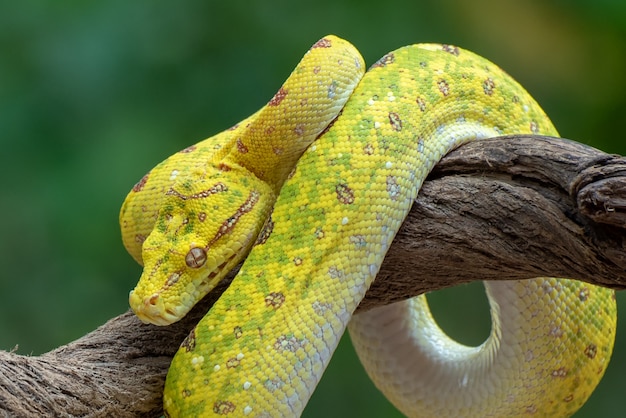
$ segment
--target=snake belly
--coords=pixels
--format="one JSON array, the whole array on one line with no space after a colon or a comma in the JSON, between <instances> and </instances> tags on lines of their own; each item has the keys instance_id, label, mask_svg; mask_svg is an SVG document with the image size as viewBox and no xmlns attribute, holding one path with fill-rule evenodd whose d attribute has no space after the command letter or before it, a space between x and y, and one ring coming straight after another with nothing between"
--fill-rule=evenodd
<instances>
[{"instance_id":1,"label":"snake belly","mask_svg":"<svg viewBox=\"0 0 626 418\"><path fill-rule=\"evenodd\" d=\"M242 224L252 232L236 235L237 251L252 248L236 278L181 346L170 367L163 396L167 416L299 416L320 379L348 323L360 358L376 385L407 416L570 416L586 401L604 373L611 354L616 324L616 309L612 291L580 282L549 278L486 284L492 310L492 333L481 347L467 348L450 340L435 324L423 297L352 316L378 271L385 254L431 168L451 149L471 140L515 133L558 135L548 118L526 91L494 64L468 51L446 45L422 44L401 48L384 56L366 72L333 122L301 156L302 144L292 151L292 138L274 137L264 146L263 138L284 122L293 133L295 117L289 109L270 115L263 112L313 83L324 86L317 92L332 100L331 90L344 89L331 67L347 68L345 58L331 59L312 71L293 70L311 77L290 78L268 105L239 128L216 140L218 151L184 155L184 162L167 161L150 172L157 185L142 195L149 178L127 198L121 217L127 248L145 266L142 278L129 300L142 320L163 325L182 316L240 257L231 255L230 238ZM321 55L346 46L344 41L329 35L316 44ZM219 220L208 235L195 233L209 215ZM262 197L249 201L254 191L268 193L267 208L253 214ZM331 83L314 81L321 70L329 70ZM187 268L194 272L209 265L198 278L187 280ZM207 175L207 154L219 173ZM196 179L209 180L200 190L192 189ZM262 149L250 159L242 158L257 145ZM259 141L247 143L251 129ZM141 211L153 217L143 225ZM211 258L225 247L229 250L215 259ZM190 240L180 239L182 233L193 234ZM233 196L211 201L226 192ZM299 104L314 99L298 97Z\"/></svg>"}]
</instances>

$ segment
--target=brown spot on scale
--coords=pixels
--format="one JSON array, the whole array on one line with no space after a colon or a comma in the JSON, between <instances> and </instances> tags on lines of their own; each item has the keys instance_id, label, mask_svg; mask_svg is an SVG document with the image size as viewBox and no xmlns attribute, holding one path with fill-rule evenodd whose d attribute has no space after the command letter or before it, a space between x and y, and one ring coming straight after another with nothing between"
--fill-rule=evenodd
<instances>
[{"instance_id":1,"label":"brown spot on scale","mask_svg":"<svg viewBox=\"0 0 626 418\"><path fill-rule=\"evenodd\" d=\"M214 404L213 408L213 412L216 414L221 415L226 415L231 413L235 411L236 407L235 406L232 402L228 401L216 401Z\"/></svg>"},{"instance_id":2,"label":"brown spot on scale","mask_svg":"<svg viewBox=\"0 0 626 418\"><path fill-rule=\"evenodd\" d=\"M235 326L233 330L233 333L236 339L239 339L243 335L243 331L241 327L239 326Z\"/></svg>"},{"instance_id":3,"label":"brown spot on scale","mask_svg":"<svg viewBox=\"0 0 626 418\"><path fill-rule=\"evenodd\" d=\"M305 128L304 124L300 123L298 125L297 123L293 130L294 133L299 136L303 136L305 132Z\"/></svg>"},{"instance_id":4,"label":"brown spot on scale","mask_svg":"<svg viewBox=\"0 0 626 418\"><path fill-rule=\"evenodd\" d=\"M584 287L580 290L579 295L579 299L582 303L583 302L587 301L588 297L589 297L590 293L589 289L586 287Z\"/></svg>"},{"instance_id":5,"label":"brown spot on scale","mask_svg":"<svg viewBox=\"0 0 626 418\"><path fill-rule=\"evenodd\" d=\"M365 236L358 234L356 235L350 236L349 241L357 247L361 247L365 246L367 241L366 240Z\"/></svg>"},{"instance_id":6,"label":"brown spot on scale","mask_svg":"<svg viewBox=\"0 0 626 418\"><path fill-rule=\"evenodd\" d=\"M529 126L531 131L533 134L537 134L539 132L539 128L537 123L535 121L531 121Z\"/></svg>"},{"instance_id":7,"label":"brown spot on scale","mask_svg":"<svg viewBox=\"0 0 626 418\"><path fill-rule=\"evenodd\" d=\"M180 151L180 153L190 153L196 150L196 145L192 145Z\"/></svg>"},{"instance_id":8,"label":"brown spot on scale","mask_svg":"<svg viewBox=\"0 0 626 418\"><path fill-rule=\"evenodd\" d=\"M558 326L553 326L555 327L551 328L548 334L552 337L559 338L563 336L563 330Z\"/></svg>"},{"instance_id":9,"label":"brown spot on scale","mask_svg":"<svg viewBox=\"0 0 626 418\"><path fill-rule=\"evenodd\" d=\"M179 280L181 276L180 272L172 272L168 277L165 283L162 288L162 290L164 290L176 284Z\"/></svg>"},{"instance_id":10,"label":"brown spot on scale","mask_svg":"<svg viewBox=\"0 0 626 418\"><path fill-rule=\"evenodd\" d=\"M367 143L364 147L363 150L364 154L368 155L372 155L374 152L374 148L372 144L371 143Z\"/></svg>"},{"instance_id":11,"label":"brown spot on scale","mask_svg":"<svg viewBox=\"0 0 626 418\"><path fill-rule=\"evenodd\" d=\"M397 182L397 180L395 176L389 175L386 180L386 189L388 193L390 198L393 200L397 200L400 194L400 187Z\"/></svg>"},{"instance_id":12,"label":"brown spot on scale","mask_svg":"<svg viewBox=\"0 0 626 418\"><path fill-rule=\"evenodd\" d=\"M416 100L416 102L420 111L425 112L426 108L426 101L424 98L420 97L419 96Z\"/></svg>"},{"instance_id":13,"label":"brown spot on scale","mask_svg":"<svg viewBox=\"0 0 626 418\"><path fill-rule=\"evenodd\" d=\"M249 151L247 147L239 137L236 142L236 145L237 151L243 154L248 153L248 151Z\"/></svg>"},{"instance_id":14,"label":"brown spot on scale","mask_svg":"<svg viewBox=\"0 0 626 418\"><path fill-rule=\"evenodd\" d=\"M133 186L132 191L135 192L140 192L144 187L148 179L151 172L149 172L146 174Z\"/></svg>"},{"instance_id":15,"label":"brown spot on scale","mask_svg":"<svg viewBox=\"0 0 626 418\"><path fill-rule=\"evenodd\" d=\"M271 217L269 217L267 221L264 225L260 233L259 234L256 242L255 245L260 245L265 244L265 243L269 238L273 230L274 224L274 223Z\"/></svg>"},{"instance_id":16,"label":"brown spot on scale","mask_svg":"<svg viewBox=\"0 0 626 418\"><path fill-rule=\"evenodd\" d=\"M332 305L329 303L316 301L312 303L312 307L315 313L319 316L323 316L326 312L332 308Z\"/></svg>"},{"instance_id":17,"label":"brown spot on scale","mask_svg":"<svg viewBox=\"0 0 626 418\"><path fill-rule=\"evenodd\" d=\"M382 57L376 62L373 64L371 68L382 67L384 67L395 62L395 55L392 53L388 53Z\"/></svg>"},{"instance_id":18,"label":"brown spot on scale","mask_svg":"<svg viewBox=\"0 0 626 418\"><path fill-rule=\"evenodd\" d=\"M230 171L233 169L230 166L222 162L216 167L221 171L228 172L226 171Z\"/></svg>"},{"instance_id":19,"label":"brown spot on scale","mask_svg":"<svg viewBox=\"0 0 626 418\"><path fill-rule=\"evenodd\" d=\"M315 66L313 69L313 73L315 74L318 74L321 70L321 66L317 65L319 66Z\"/></svg>"},{"instance_id":20,"label":"brown spot on scale","mask_svg":"<svg viewBox=\"0 0 626 418\"><path fill-rule=\"evenodd\" d=\"M402 129L402 121L399 116L398 113L392 112L390 112L388 116L391 126L394 131L401 131Z\"/></svg>"},{"instance_id":21,"label":"brown spot on scale","mask_svg":"<svg viewBox=\"0 0 626 418\"><path fill-rule=\"evenodd\" d=\"M135 237L135 242L138 243L142 244L146 239L147 237L145 235L141 234L136 234Z\"/></svg>"},{"instance_id":22,"label":"brown spot on scale","mask_svg":"<svg viewBox=\"0 0 626 418\"><path fill-rule=\"evenodd\" d=\"M239 358L235 357L234 357L227 360L226 363L227 368L234 368L240 365L240 361Z\"/></svg>"},{"instance_id":23,"label":"brown spot on scale","mask_svg":"<svg viewBox=\"0 0 626 418\"><path fill-rule=\"evenodd\" d=\"M574 397L573 394L571 394L567 396L562 400L567 403L568 403L572 401Z\"/></svg>"},{"instance_id":24,"label":"brown spot on scale","mask_svg":"<svg viewBox=\"0 0 626 418\"><path fill-rule=\"evenodd\" d=\"M280 308L285 301L285 295L281 292L270 292L265 298L265 303L266 307L271 307L276 310L276 309Z\"/></svg>"},{"instance_id":25,"label":"brown spot on scale","mask_svg":"<svg viewBox=\"0 0 626 418\"><path fill-rule=\"evenodd\" d=\"M323 38L319 40L311 47L311 49L318 48L328 48L332 46L332 42L328 39L327 38Z\"/></svg>"},{"instance_id":26,"label":"brown spot on scale","mask_svg":"<svg viewBox=\"0 0 626 418\"><path fill-rule=\"evenodd\" d=\"M249 195L247 199L237 210L234 214L224 221L216 234L209 243L208 248L219 239L223 236L230 232L235 226L241 217L245 214L251 211L259 200L260 196L259 192L255 190L252 190Z\"/></svg>"},{"instance_id":27,"label":"brown spot on scale","mask_svg":"<svg viewBox=\"0 0 626 418\"><path fill-rule=\"evenodd\" d=\"M327 273L330 278L335 279L343 279L344 277L344 272L336 267L337 266L330 266Z\"/></svg>"},{"instance_id":28,"label":"brown spot on scale","mask_svg":"<svg viewBox=\"0 0 626 418\"><path fill-rule=\"evenodd\" d=\"M299 340L294 336L287 337L286 335L279 336L274 344L274 349L280 352L286 351L295 352L300 348L302 348L306 344L306 340L302 339Z\"/></svg>"},{"instance_id":29,"label":"brown spot on scale","mask_svg":"<svg viewBox=\"0 0 626 418\"><path fill-rule=\"evenodd\" d=\"M287 96L288 92L284 87L281 87L271 100L268 103L269 106L278 106L284 99Z\"/></svg>"},{"instance_id":30,"label":"brown spot on scale","mask_svg":"<svg viewBox=\"0 0 626 418\"><path fill-rule=\"evenodd\" d=\"M195 328L191 330L191 331L181 344L181 347L185 348L186 352L194 351L196 344Z\"/></svg>"},{"instance_id":31,"label":"brown spot on scale","mask_svg":"<svg viewBox=\"0 0 626 418\"><path fill-rule=\"evenodd\" d=\"M590 344L585 348L584 353L589 359L594 359L597 354L597 346L593 344Z\"/></svg>"},{"instance_id":32,"label":"brown spot on scale","mask_svg":"<svg viewBox=\"0 0 626 418\"><path fill-rule=\"evenodd\" d=\"M442 51L447 52L455 56L459 56L460 52L459 48L455 46L446 44L443 44L441 45Z\"/></svg>"},{"instance_id":33,"label":"brown spot on scale","mask_svg":"<svg viewBox=\"0 0 626 418\"><path fill-rule=\"evenodd\" d=\"M207 214L204 212L199 212L198 215L198 219L200 222L204 222L206 220Z\"/></svg>"},{"instance_id":34,"label":"brown spot on scale","mask_svg":"<svg viewBox=\"0 0 626 418\"><path fill-rule=\"evenodd\" d=\"M496 86L494 80L490 78L487 78L483 83L483 89L485 94L491 96L491 94L492 96Z\"/></svg>"},{"instance_id":35,"label":"brown spot on scale","mask_svg":"<svg viewBox=\"0 0 626 418\"><path fill-rule=\"evenodd\" d=\"M336 185L336 190L337 198L341 203L346 204L352 204L354 201L354 193L352 189L348 185L344 183L340 183Z\"/></svg>"},{"instance_id":36,"label":"brown spot on scale","mask_svg":"<svg viewBox=\"0 0 626 418\"><path fill-rule=\"evenodd\" d=\"M437 84L439 91L445 96L449 96L447 95L451 92L450 91L449 85L446 80L440 79Z\"/></svg>"},{"instance_id":37,"label":"brown spot on scale","mask_svg":"<svg viewBox=\"0 0 626 418\"><path fill-rule=\"evenodd\" d=\"M228 187L224 183L218 182L210 188L187 196L182 194L171 187L166 193L166 195L170 195L175 196L183 200L194 199L201 199L206 198L214 194L227 191Z\"/></svg>"}]
</instances>

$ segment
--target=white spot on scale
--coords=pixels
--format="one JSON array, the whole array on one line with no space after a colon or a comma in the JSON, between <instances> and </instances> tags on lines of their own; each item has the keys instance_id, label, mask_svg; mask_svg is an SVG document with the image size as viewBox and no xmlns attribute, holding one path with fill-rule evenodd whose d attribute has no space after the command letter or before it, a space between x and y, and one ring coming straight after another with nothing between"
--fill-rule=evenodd
<instances>
[{"instance_id":1,"label":"white spot on scale","mask_svg":"<svg viewBox=\"0 0 626 418\"><path fill-rule=\"evenodd\" d=\"M524 112L528 112L529 110L529 106L525 104L524 106L523 104L523 110Z\"/></svg>"},{"instance_id":2,"label":"white spot on scale","mask_svg":"<svg viewBox=\"0 0 626 418\"><path fill-rule=\"evenodd\" d=\"M245 415L249 415L252 411L252 409L248 404L244 409L243 411Z\"/></svg>"},{"instance_id":3,"label":"white spot on scale","mask_svg":"<svg viewBox=\"0 0 626 418\"><path fill-rule=\"evenodd\" d=\"M393 163L389 161L388 160L385 164L385 168L388 169L390 169L393 165Z\"/></svg>"},{"instance_id":4,"label":"white spot on scale","mask_svg":"<svg viewBox=\"0 0 626 418\"><path fill-rule=\"evenodd\" d=\"M372 105L376 102L372 99L369 99L367 102L368 105Z\"/></svg>"},{"instance_id":5,"label":"white spot on scale","mask_svg":"<svg viewBox=\"0 0 626 418\"><path fill-rule=\"evenodd\" d=\"M221 367L220 366L219 364L216 364L213 369L214 369L215 372L219 371Z\"/></svg>"},{"instance_id":6,"label":"white spot on scale","mask_svg":"<svg viewBox=\"0 0 626 418\"><path fill-rule=\"evenodd\" d=\"M348 217L344 217L341 222L343 224L341 225L345 225L348 224L349 220L349 218Z\"/></svg>"},{"instance_id":7,"label":"white spot on scale","mask_svg":"<svg viewBox=\"0 0 626 418\"><path fill-rule=\"evenodd\" d=\"M462 387L466 387L469 379L467 374L464 374L460 382L460 386Z\"/></svg>"},{"instance_id":8,"label":"white spot on scale","mask_svg":"<svg viewBox=\"0 0 626 418\"><path fill-rule=\"evenodd\" d=\"M375 129L379 129L381 125L380 122L375 121L374 123L374 127Z\"/></svg>"},{"instance_id":9,"label":"white spot on scale","mask_svg":"<svg viewBox=\"0 0 626 418\"><path fill-rule=\"evenodd\" d=\"M244 354L243 353L239 353L238 355L237 353L236 359L240 361L241 360L244 358Z\"/></svg>"},{"instance_id":10,"label":"white spot on scale","mask_svg":"<svg viewBox=\"0 0 626 418\"><path fill-rule=\"evenodd\" d=\"M316 151L316 147L317 148L315 144L313 145L311 145L309 149L313 152Z\"/></svg>"},{"instance_id":11,"label":"white spot on scale","mask_svg":"<svg viewBox=\"0 0 626 418\"><path fill-rule=\"evenodd\" d=\"M244 390L248 390L251 386L251 383L249 381L245 381L247 382L244 382L243 387Z\"/></svg>"},{"instance_id":12,"label":"white spot on scale","mask_svg":"<svg viewBox=\"0 0 626 418\"><path fill-rule=\"evenodd\" d=\"M387 96L388 101L393 101L395 100L395 96L394 96L393 92L389 92L388 91Z\"/></svg>"},{"instance_id":13,"label":"white spot on scale","mask_svg":"<svg viewBox=\"0 0 626 418\"><path fill-rule=\"evenodd\" d=\"M171 172L169 180L172 181L176 179L179 173L179 171L175 169Z\"/></svg>"},{"instance_id":14,"label":"white spot on scale","mask_svg":"<svg viewBox=\"0 0 626 418\"><path fill-rule=\"evenodd\" d=\"M198 365L203 363L204 361L204 357L202 356L193 356L191 360L192 365Z\"/></svg>"}]
</instances>

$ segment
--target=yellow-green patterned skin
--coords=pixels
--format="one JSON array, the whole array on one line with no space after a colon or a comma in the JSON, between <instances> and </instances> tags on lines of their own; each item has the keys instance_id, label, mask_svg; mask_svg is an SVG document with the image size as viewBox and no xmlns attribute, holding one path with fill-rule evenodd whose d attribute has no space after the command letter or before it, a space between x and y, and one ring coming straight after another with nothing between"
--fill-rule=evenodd
<instances>
[{"instance_id":1,"label":"yellow-green patterned skin","mask_svg":"<svg viewBox=\"0 0 626 418\"><path fill-rule=\"evenodd\" d=\"M267 106L234 128L178 153L157 166L129 193L120 216L125 246L145 268L139 283L130 296L131 307L142 320L161 325L177 321L239 261L246 259L235 280L182 344L171 365L165 385L164 404L167 416L299 417L321 377L348 323L361 360L378 387L406 416L437 417L570 416L587 400L604 373L611 355L616 324L616 310L613 292L581 282L548 278L486 284L494 318L491 336L480 348L468 348L452 342L436 327L423 297L351 317L377 273L386 252L431 168L451 149L470 140L515 133L558 135L548 118L526 91L495 65L470 52L447 45L425 44L406 46L384 56L362 76L364 64L358 52L347 42L329 35L316 43Z\"/></svg>"}]
</instances>

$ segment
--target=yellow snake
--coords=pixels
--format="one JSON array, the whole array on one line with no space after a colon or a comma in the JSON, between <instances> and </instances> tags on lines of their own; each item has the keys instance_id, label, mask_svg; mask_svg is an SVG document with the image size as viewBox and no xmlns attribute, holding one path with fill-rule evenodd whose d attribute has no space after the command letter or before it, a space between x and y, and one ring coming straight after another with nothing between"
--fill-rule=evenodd
<instances>
[{"instance_id":1,"label":"yellow snake","mask_svg":"<svg viewBox=\"0 0 626 418\"><path fill-rule=\"evenodd\" d=\"M384 56L365 73L362 57L350 43L329 35L314 44L279 91L264 108L236 126L173 155L153 169L132 189L122 207L120 218L124 243L131 255L144 266L140 281L130 296L130 305L141 320L162 326L177 321L231 269L246 258L232 284L182 344L171 365L165 384L164 405L167 416L230 416L271 417L300 415L323 373L348 323L358 355L377 386L405 415L419 417L457 417L570 416L587 400L603 374L611 355L616 325L616 308L612 291L581 282L551 278L485 283L493 317L490 337L479 347L465 347L449 339L434 323L424 297L351 316L376 275L386 252L429 171L450 149L470 140L513 133L558 135L548 118L526 91L497 66L468 51L448 45L422 44L401 48Z\"/></svg>"}]
</instances>

